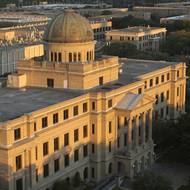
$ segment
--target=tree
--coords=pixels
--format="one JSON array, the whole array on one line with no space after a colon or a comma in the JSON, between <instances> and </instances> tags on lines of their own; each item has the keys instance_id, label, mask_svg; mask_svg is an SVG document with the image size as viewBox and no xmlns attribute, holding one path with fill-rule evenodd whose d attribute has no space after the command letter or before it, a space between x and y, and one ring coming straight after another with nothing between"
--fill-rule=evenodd
<instances>
[{"instance_id":1,"label":"tree","mask_svg":"<svg viewBox=\"0 0 190 190\"><path fill-rule=\"evenodd\" d=\"M190 178L189 176L189 181L187 185L183 185L177 189L180 190L190 190Z\"/></svg>"},{"instance_id":2,"label":"tree","mask_svg":"<svg viewBox=\"0 0 190 190\"><path fill-rule=\"evenodd\" d=\"M76 187L80 185L81 184L81 180L80 175L81 174L77 173L73 176L72 181L73 188L74 187Z\"/></svg>"},{"instance_id":3,"label":"tree","mask_svg":"<svg viewBox=\"0 0 190 190\"><path fill-rule=\"evenodd\" d=\"M144 172L146 173L142 176L136 178L133 184L133 186L134 190L173 190L171 183L169 180L161 176L159 176L151 172Z\"/></svg>"},{"instance_id":4,"label":"tree","mask_svg":"<svg viewBox=\"0 0 190 190\"><path fill-rule=\"evenodd\" d=\"M162 50L163 51L169 53L171 56L176 55L189 55L190 53L190 32L188 32L184 30L180 31L178 31L170 33L167 38L166 41L165 45Z\"/></svg>"},{"instance_id":5,"label":"tree","mask_svg":"<svg viewBox=\"0 0 190 190\"><path fill-rule=\"evenodd\" d=\"M64 180L61 180L56 182L55 183L53 186L53 190L73 190L73 187L70 186L70 184L67 184L69 183Z\"/></svg>"},{"instance_id":6,"label":"tree","mask_svg":"<svg viewBox=\"0 0 190 190\"><path fill-rule=\"evenodd\" d=\"M108 45L103 48L103 54L108 55L113 55L121 57L126 57L136 59L156 60L167 60L168 58L167 54L163 53L155 52L151 51L147 51L137 50L136 46L134 44L127 42L114 42Z\"/></svg>"},{"instance_id":7,"label":"tree","mask_svg":"<svg viewBox=\"0 0 190 190\"><path fill-rule=\"evenodd\" d=\"M147 25L154 26L160 26L160 24L159 20L149 20L139 19L134 17L130 15L125 17L119 18L113 18L112 21L112 25L114 29L120 29L129 27L134 26L149 26Z\"/></svg>"}]
</instances>

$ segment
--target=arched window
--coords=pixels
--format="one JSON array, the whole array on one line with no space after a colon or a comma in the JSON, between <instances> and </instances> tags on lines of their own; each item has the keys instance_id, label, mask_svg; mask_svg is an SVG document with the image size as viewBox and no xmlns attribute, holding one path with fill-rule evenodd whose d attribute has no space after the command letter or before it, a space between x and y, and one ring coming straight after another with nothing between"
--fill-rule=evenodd
<instances>
[{"instance_id":1,"label":"arched window","mask_svg":"<svg viewBox=\"0 0 190 190\"><path fill-rule=\"evenodd\" d=\"M79 51L78 56L78 60L80 63L81 59L81 53Z\"/></svg>"},{"instance_id":2,"label":"arched window","mask_svg":"<svg viewBox=\"0 0 190 190\"><path fill-rule=\"evenodd\" d=\"M88 167L85 167L83 174L84 180L88 178Z\"/></svg>"},{"instance_id":3,"label":"arched window","mask_svg":"<svg viewBox=\"0 0 190 190\"><path fill-rule=\"evenodd\" d=\"M112 163L110 163L108 167L108 173L111 174L112 172Z\"/></svg>"},{"instance_id":4,"label":"arched window","mask_svg":"<svg viewBox=\"0 0 190 190\"><path fill-rule=\"evenodd\" d=\"M74 61L72 59L72 53L69 53L69 62L70 62Z\"/></svg>"},{"instance_id":5,"label":"arched window","mask_svg":"<svg viewBox=\"0 0 190 190\"><path fill-rule=\"evenodd\" d=\"M78 54L74 53L74 62L77 62L77 55Z\"/></svg>"}]
</instances>

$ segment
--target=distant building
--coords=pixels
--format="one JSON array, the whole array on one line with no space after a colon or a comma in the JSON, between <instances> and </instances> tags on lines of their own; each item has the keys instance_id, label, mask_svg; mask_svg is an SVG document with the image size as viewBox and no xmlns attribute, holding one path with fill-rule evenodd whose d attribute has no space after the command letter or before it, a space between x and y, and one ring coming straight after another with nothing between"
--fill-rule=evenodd
<instances>
[{"instance_id":1,"label":"distant building","mask_svg":"<svg viewBox=\"0 0 190 190\"><path fill-rule=\"evenodd\" d=\"M177 16L173 16L171 17L160 18L160 23L162 24L173 23L177 21L190 21L190 15L181 15Z\"/></svg>"},{"instance_id":2,"label":"distant building","mask_svg":"<svg viewBox=\"0 0 190 190\"><path fill-rule=\"evenodd\" d=\"M153 7L137 6L132 9L135 11L137 11L143 13L143 12L146 13L148 12L159 17L164 17L173 16L185 14L188 14L189 12L188 8L184 7L155 7L157 6Z\"/></svg>"},{"instance_id":3,"label":"distant building","mask_svg":"<svg viewBox=\"0 0 190 190\"><path fill-rule=\"evenodd\" d=\"M136 27L129 27L124 29L114 30L110 31L106 33L106 40L110 42L116 42L121 41L119 42L125 41L133 44L136 45L137 49L142 50L146 50L159 51L160 44L165 41L166 35L166 30L165 28L149 27L138 26Z\"/></svg>"},{"instance_id":4,"label":"distant building","mask_svg":"<svg viewBox=\"0 0 190 190\"><path fill-rule=\"evenodd\" d=\"M33 44L15 44L11 46L0 47L0 76L6 74L6 73L10 73L16 71L18 61L25 59L30 59L36 57L43 56L44 54L44 47L42 43L35 43Z\"/></svg>"},{"instance_id":5,"label":"distant building","mask_svg":"<svg viewBox=\"0 0 190 190\"><path fill-rule=\"evenodd\" d=\"M108 31L112 30L112 21L104 18L89 18L89 20L92 30L93 28L94 35L94 39L98 41L106 40L105 39L105 33Z\"/></svg>"}]
</instances>

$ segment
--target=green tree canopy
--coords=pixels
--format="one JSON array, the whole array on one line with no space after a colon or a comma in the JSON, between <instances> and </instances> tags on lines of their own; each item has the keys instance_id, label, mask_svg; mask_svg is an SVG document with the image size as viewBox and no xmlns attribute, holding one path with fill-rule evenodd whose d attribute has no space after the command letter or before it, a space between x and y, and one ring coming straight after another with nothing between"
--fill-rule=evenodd
<instances>
[{"instance_id":1,"label":"green tree canopy","mask_svg":"<svg viewBox=\"0 0 190 190\"><path fill-rule=\"evenodd\" d=\"M173 190L171 183L169 180L161 176L159 176L151 172L145 172L143 176L137 177L134 182L133 185L134 190Z\"/></svg>"},{"instance_id":2,"label":"green tree canopy","mask_svg":"<svg viewBox=\"0 0 190 190\"><path fill-rule=\"evenodd\" d=\"M108 45L103 48L103 54L108 55L112 55L121 57L125 57L137 59L155 60L167 60L167 54L163 53L156 52L150 51L145 51L137 50L136 46L134 44L127 42L114 42Z\"/></svg>"}]
</instances>

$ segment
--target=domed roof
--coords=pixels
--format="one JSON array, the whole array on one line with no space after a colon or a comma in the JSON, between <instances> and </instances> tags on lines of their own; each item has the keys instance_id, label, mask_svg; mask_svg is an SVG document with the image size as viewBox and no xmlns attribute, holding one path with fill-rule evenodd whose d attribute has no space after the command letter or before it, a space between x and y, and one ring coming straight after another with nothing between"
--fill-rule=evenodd
<instances>
[{"instance_id":1,"label":"domed roof","mask_svg":"<svg viewBox=\"0 0 190 190\"><path fill-rule=\"evenodd\" d=\"M78 43L89 42L94 40L94 37L92 29L87 19L76 13L72 10L65 10L64 13L63 13L59 15L51 21L51 22L47 28L47 29L45 33L44 40L48 42L57 43Z\"/></svg>"}]
</instances>

